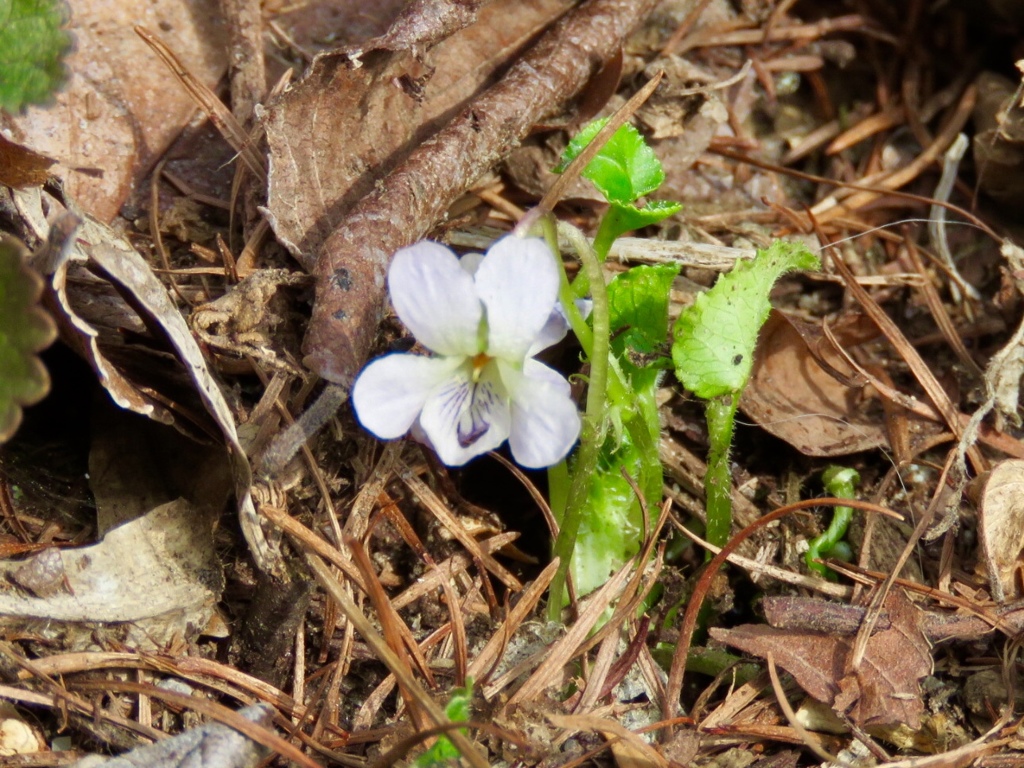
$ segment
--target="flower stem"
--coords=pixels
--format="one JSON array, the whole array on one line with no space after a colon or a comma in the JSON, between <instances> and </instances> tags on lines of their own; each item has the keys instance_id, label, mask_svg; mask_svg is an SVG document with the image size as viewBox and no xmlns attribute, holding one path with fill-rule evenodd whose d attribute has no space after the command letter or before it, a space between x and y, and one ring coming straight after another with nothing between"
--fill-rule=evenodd
<instances>
[{"instance_id":1,"label":"flower stem","mask_svg":"<svg viewBox=\"0 0 1024 768\"><path fill-rule=\"evenodd\" d=\"M560 526L564 516L571 484L567 461L564 459L547 469L549 505L556 520Z\"/></svg>"},{"instance_id":2,"label":"flower stem","mask_svg":"<svg viewBox=\"0 0 1024 768\"><path fill-rule=\"evenodd\" d=\"M707 401L706 412L710 444L707 472L705 476L706 512L707 522L705 539L720 548L728 542L731 530L732 516L731 490L732 480L729 465L729 453L733 435L735 416L740 397L738 392Z\"/></svg>"},{"instance_id":3,"label":"flower stem","mask_svg":"<svg viewBox=\"0 0 1024 768\"><path fill-rule=\"evenodd\" d=\"M602 268L594 250L581 232L571 227L564 227L563 231L571 242L579 257L590 284L593 303L591 319L593 328L589 357L591 365L585 415L583 421L580 447L574 464L568 498L559 533L553 547L554 554L560 562L549 592L548 616L552 620L559 621L565 601L566 585L570 564L587 501L590 480L597 467L599 452L603 439L610 344L610 321L608 295Z\"/></svg>"},{"instance_id":4,"label":"flower stem","mask_svg":"<svg viewBox=\"0 0 1024 768\"><path fill-rule=\"evenodd\" d=\"M602 219L593 241L593 250L601 264L605 261L610 251L611 246L618 235L615 226L614 218L609 212ZM590 277L584 269L576 277L571 285L572 292L575 298L581 298L587 295L590 289Z\"/></svg>"}]
</instances>

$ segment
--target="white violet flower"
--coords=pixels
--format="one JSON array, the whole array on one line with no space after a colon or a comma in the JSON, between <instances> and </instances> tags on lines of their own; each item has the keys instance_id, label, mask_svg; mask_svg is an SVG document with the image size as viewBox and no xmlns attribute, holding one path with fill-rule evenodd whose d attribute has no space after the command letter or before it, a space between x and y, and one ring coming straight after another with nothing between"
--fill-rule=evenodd
<instances>
[{"instance_id":1,"label":"white violet flower","mask_svg":"<svg viewBox=\"0 0 1024 768\"><path fill-rule=\"evenodd\" d=\"M485 255L469 254L460 259L447 247L426 240L396 252L387 277L391 300L400 319L432 356L396 352L371 362L358 376L350 397L360 424L381 439L395 439L409 432L430 444L446 465L458 466L509 441L514 460L525 467L538 468L555 464L567 454L579 435L581 420L566 378L532 357L563 338L568 327L558 302L559 272L553 255L543 239L507 236L497 241Z\"/></svg>"}]
</instances>

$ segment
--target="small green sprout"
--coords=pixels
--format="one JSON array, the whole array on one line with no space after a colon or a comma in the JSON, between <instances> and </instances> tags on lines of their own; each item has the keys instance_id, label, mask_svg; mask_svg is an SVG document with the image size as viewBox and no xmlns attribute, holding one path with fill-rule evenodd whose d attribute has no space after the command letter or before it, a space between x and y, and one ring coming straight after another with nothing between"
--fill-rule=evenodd
<instances>
[{"instance_id":1,"label":"small green sprout","mask_svg":"<svg viewBox=\"0 0 1024 768\"><path fill-rule=\"evenodd\" d=\"M682 313L675 324L672 354L677 376L686 388L705 400L710 442L708 469L705 479L707 522L706 538L712 545L723 546L729 539L732 517L729 459L737 407L752 370L757 336L771 309L769 293L776 280L786 272L797 269L817 269L820 265L820 260L802 245L777 241L766 250L759 250L754 261L739 262L732 271L722 276L710 290L697 296L695 302Z\"/></svg>"},{"instance_id":2,"label":"small green sprout","mask_svg":"<svg viewBox=\"0 0 1024 768\"><path fill-rule=\"evenodd\" d=\"M627 123L618 129L581 174L593 183L609 203L609 209L603 218L594 239L594 248L601 260L605 259L614 240L627 232L657 223L679 211L682 207L679 203L664 201L652 201L641 207L636 204L641 198L655 191L664 181L665 175L660 161L636 128ZM556 171L561 172L594 138L607 123L607 117L590 123L570 142ZM578 279L574 286L579 297L586 293L587 283Z\"/></svg>"},{"instance_id":3,"label":"small green sprout","mask_svg":"<svg viewBox=\"0 0 1024 768\"><path fill-rule=\"evenodd\" d=\"M806 563L811 570L823 577L835 580L835 573L818 560L822 558L835 555L846 560L850 554L849 546L842 540L845 535L853 513L852 507L836 505L834 509L833 516L827 530L812 540L805 555ZM822 481L827 492L832 496L844 499L855 499L855 488L861 477L854 468L831 466L822 475Z\"/></svg>"},{"instance_id":4,"label":"small green sprout","mask_svg":"<svg viewBox=\"0 0 1024 768\"><path fill-rule=\"evenodd\" d=\"M434 744L417 758L416 763L417 768L430 768L452 764L457 764L462 754L446 735L441 734L437 739ZM467 680L467 685L454 691L445 709L445 716L452 722L467 722L471 716L472 690L472 680ZM459 728L460 733L467 733L466 728Z\"/></svg>"}]
</instances>

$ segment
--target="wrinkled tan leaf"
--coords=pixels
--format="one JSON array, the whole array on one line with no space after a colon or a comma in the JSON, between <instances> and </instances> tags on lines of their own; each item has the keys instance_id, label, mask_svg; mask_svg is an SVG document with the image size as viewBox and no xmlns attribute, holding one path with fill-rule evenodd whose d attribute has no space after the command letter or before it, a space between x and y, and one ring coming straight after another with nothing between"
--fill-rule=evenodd
<instances>
[{"instance_id":1,"label":"wrinkled tan leaf","mask_svg":"<svg viewBox=\"0 0 1024 768\"><path fill-rule=\"evenodd\" d=\"M860 669L852 673L847 667L856 637L800 630L777 629L763 625L744 625L731 630L715 629L709 630L715 639L757 656L765 657L771 652L778 665L790 673L808 694L846 713L853 721L865 726L905 724L914 729L919 729L924 708L919 680L932 671L930 647L923 633L921 612L902 591L897 589L888 596L884 605L890 616L891 626L870 636Z\"/></svg>"},{"instance_id":2,"label":"wrinkled tan leaf","mask_svg":"<svg viewBox=\"0 0 1024 768\"><path fill-rule=\"evenodd\" d=\"M819 359L843 376L849 377L855 374L835 351L818 328L774 310L762 329L751 379L741 399L741 410L759 426L810 456L839 456L888 445L883 420L865 402L863 389L849 386L823 367ZM833 330L841 344L858 343L867 331L874 334L874 325L868 330L855 321Z\"/></svg>"},{"instance_id":3,"label":"wrinkled tan leaf","mask_svg":"<svg viewBox=\"0 0 1024 768\"><path fill-rule=\"evenodd\" d=\"M1001 603L1019 598L1022 593L1019 558L1024 548L1024 460L1009 459L1000 463L979 479L973 494L976 499L978 540L983 564L989 579L989 587L996 602Z\"/></svg>"},{"instance_id":4,"label":"wrinkled tan leaf","mask_svg":"<svg viewBox=\"0 0 1024 768\"><path fill-rule=\"evenodd\" d=\"M93 276L94 282L103 283L117 298L102 311L115 317L128 329L147 334L150 326L158 328L174 352L171 370L161 374L190 382L209 416L213 418L227 444L241 525L256 562L264 570L276 569L278 561L257 522L251 495L252 473L248 459L239 441L232 412L185 320L146 261L126 239L116 236L111 229L83 214L82 224L67 241L54 280L58 296L78 332L79 347L87 351L86 357L98 371L103 385L119 405L164 423L175 423L175 417L160 402L132 383L98 346L96 339L98 332L72 310L61 280L61 269L72 263L83 267L90 262L109 278L110 286ZM33 200L25 196L18 198L26 216L38 230L46 226L38 196ZM132 297L131 309L123 298L123 294Z\"/></svg>"},{"instance_id":5,"label":"wrinkled tan leaf","mask_svg":"<svg viewBox=\"0 0 1024 768\"><path fill-rule=\"evenodd\" d=\"M181 499L156 508L137 520L111 530L98 545L72 549L49 549L21 562L0 562L0 574L22 588L0 591L0 612L9 622L49 635L54 631L65 632L64 647L87 648L94 642L91 627L56 626L46 629L46 622L66 622L74 624L131 624L126 629L135 647L157 650L177 636L192 636L211 621L222 589L219 565L212 541L213 519L199 520L193 507ZM46 578L46 588L38 588Z\"/></svg>"}]
</instances>

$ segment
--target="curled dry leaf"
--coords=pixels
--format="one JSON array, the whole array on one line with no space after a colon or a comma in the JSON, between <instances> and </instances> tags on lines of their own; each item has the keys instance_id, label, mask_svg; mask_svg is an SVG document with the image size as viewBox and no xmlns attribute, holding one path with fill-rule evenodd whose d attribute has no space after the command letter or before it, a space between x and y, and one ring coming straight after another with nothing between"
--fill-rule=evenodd
<instances>
[{"instance_id":1,"label":"curled dry leaf","mask_svg":"<svg viewBox=\"0 0 1024 768\"><path fill-rule=\"evenodd\" d=\"M978 479L972 489L977 509L977 528L979 545L993 598L998 604L1019 598L1022 593L1021 564L1019 559L1024 547L1024 460L1010 458L1000 463Z\"/></svg>"},{"instance_id":2,"label":"curled dry leaf","mask_svg":"<svg viewBox=\"0 0 1024 768\"><path fill-rule=\"evenodd\" d=\"M18 428L22 417L22 406L33 404L44 397L49 390L50 382L48 373L36 354L51 344L57 333L51 317L37 305L44 285L42 280L26 263L25 249L12 238L0 238L0 444L10 438Z\"/></svg>"},{"instance_id":3,"label":"curled dry leaf","mask_svg":"<svg viewBox=\"0 0 1024 768\"><path fill-rule=\"evenodd\" d=\"M868 409L862 388L851 385L850 380L855 374L832 347L819 328L774 310L760 333L754 369L740 403L743 412L765 430L789 443L808 456L839 456L888 445L882 419ZM833 331L840 343L855 344L877 333L873 325L866 329L860 318L852 318Z\"/></svg>"},{"instance_id":4,"label":"curled dry leaf","mask_svg":"<svg viewBox=\"0 0 1024 768\"><path fill-rule=\"evenodd\" d=\"M75 312L62 277L73 263L91 277L93 283L101 282L92 272L103 274L107 279L111 303L104 305L103 312L136 333L148 333L150 328L157 328L173 350L173 370L164 375L190 383L206 411L221 432L227 446L241 526L256 562L262 570L273 571L279 567L279 556L271 548L258 523L251 496L252 470L238 437L232 412L185 320L146 261L127 240L118 236L109 228L84 214L79 214L81 226L57 238L60 244L53 286L73 335L68 340L98 372L101 383L118 405L167 424L176 424L175 417L161 402L133 383L109 358L98 342L99 332ZM46 226L37 189L16 197L25 217L38 232ZM123 299L131 296L131 306Z\"/></svg>"},{"instance_id":5,"label":"curled dry leaf","mask_svg":"<svg viewBox=\"0 0 1024 768\"><path fill-rule=\"evenodd\" d=\"M883 604L889 614L890 626L873 634L867 641L867 647L859 669L851 672L848 667L856 636L792 629L782 629L761 625L745 625L731 629L710 629L713 638L762 658L771 653L780 667L790 673L807 693L845 713L855 722L864 726L905 724L914 729L919 729L924 708L919 680L932 671L932 660L930 646L923 632L922 614L902 590L894 589Z\"/></svg>"}]
</instances>

